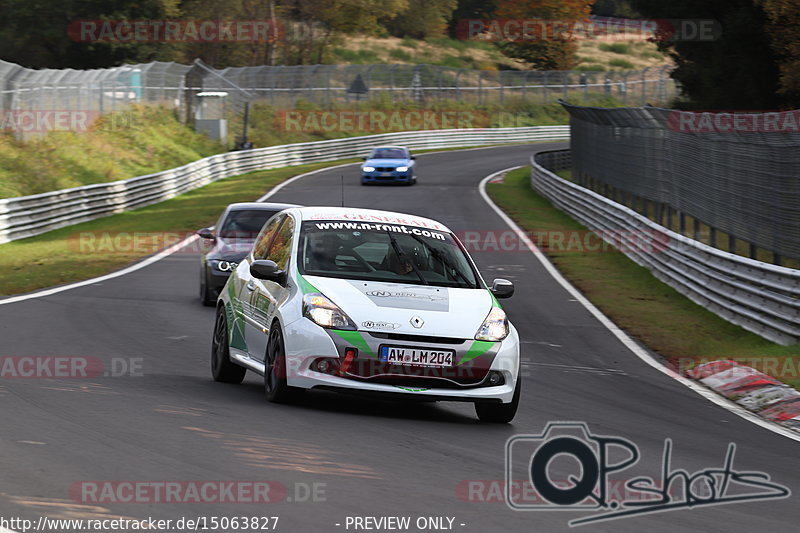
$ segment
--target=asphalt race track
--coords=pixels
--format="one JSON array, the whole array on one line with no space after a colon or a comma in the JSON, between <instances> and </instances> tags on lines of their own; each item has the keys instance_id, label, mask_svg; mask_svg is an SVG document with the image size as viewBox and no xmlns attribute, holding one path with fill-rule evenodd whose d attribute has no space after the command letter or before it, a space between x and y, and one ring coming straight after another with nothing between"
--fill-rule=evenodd
<instances>
[{"instance_id":1,"label":"asphalt race track","mask_svg":"<svg viewBox=\"0 0 800 533\"><path fill-rule=\"evenodd\" d=\"M519 414L511 425L493 426L478 423L471 403L397 404L320 392L309 393L296 407L266 403L261 378L250 373L242 386L213 383L209 365L214 309L199 305L197 254L182 251L126 276L44 297L0 306L0 356L74 356L102 359L105 370L133 374L85 379L0 379L0 516L37 520L41 516L68 518L279 516L278 532L354 531L346 517L410 516L413 531L417 517L452 517L454 530L476 532L545 532L570 530L567 521L593 515L588 512L514 511L498 500L497 488L503 486L506 439L517 434L540 434L548 421L586 421L592 433L625 438L638 445L642 458L630 472L660 480L664 439L672 439L672 467L693 473L723 468L728 443L736 443L735 471L763 471L795 493L787 499L736 502L725 505L687 508L580 526L587 531L707 532L796 531L800 516L796 495L800 493L799 443L751 423L718 406L642 362L551 277L529 251L472 252L485 278L504 277L516 282L516 295L502 304L521 334L524 386ZM528 145L419 155L419 184L414 187L360 187L354 166L319 173L290 183L269 200L310 205L340 205L340 174L346 176L346 205L414 213L440 220L456 231L509 231L502 219L487 206L478 191L480 179L498 170L527 163L532 151L555 145ZM80 495L87 482L154 482L191 480L278 482L288 490L287 499L274 503L174 503L164 500L141 503L95 503ZM617 486L634 475L627 471L609 474ZM577 472L569 460L553 464L566 473Z\"/></svg>"}]
</instances>

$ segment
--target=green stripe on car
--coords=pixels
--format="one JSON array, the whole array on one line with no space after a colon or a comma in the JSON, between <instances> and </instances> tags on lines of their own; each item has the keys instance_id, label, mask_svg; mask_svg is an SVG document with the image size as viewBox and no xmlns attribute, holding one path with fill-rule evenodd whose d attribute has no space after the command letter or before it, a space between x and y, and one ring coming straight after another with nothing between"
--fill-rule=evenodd
<instances>
[{"instance_id":1,"label":"green stripe on car","mask_svg":"<svg viewBox=\"0 0 800 533\"><path fill-rule=\"evenodd\" d=\"M460 365L470 361L487 353L495 346L496 342L484 341L477 341L476 339L458 363Z\"/></svg>"}]
</instances>

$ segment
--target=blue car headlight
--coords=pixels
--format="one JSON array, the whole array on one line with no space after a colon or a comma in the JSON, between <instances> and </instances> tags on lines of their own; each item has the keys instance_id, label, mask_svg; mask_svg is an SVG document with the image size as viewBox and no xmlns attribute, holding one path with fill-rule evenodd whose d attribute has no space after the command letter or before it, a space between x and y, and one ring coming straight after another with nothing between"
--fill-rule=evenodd
<instances>
[{"instance_id":1,"label":"blue car headlight","mask_svg":"<svg viewBox=\"0 0 800 533\"><path fill-rule=\"evenodd\" d=\"M375 171L375 167L369 166L363 166L362 169L363 172L371 172Z\"/></svg>"},{"instance_id":2,"label":"blue car headlight","mask_svg":"<svg viewBox=\"0 0 800 533\"><path fill-rule=\"evenodd\" d=\"M401 167L396 167L395 171L396 170L398 172L404 172L408 171L409 167L407 166L399 166Z\"/></svg>"}]
</instances>

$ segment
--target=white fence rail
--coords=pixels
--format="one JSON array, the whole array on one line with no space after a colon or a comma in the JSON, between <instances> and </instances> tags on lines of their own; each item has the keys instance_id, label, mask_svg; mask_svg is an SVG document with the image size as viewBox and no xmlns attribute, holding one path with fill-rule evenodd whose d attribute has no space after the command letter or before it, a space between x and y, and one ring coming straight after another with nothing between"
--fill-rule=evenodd
<instances>
[{"instance_id":1,"label":"white fence rail","mask_svg":"<svg viewBox=\"0 0 800 533\"><path fill-rule=\"evenodd\" d=\"M11 241L43 233L55 229L117 213L162 201L223 178L252 171L364 156L371 147L381 144L399 144L414 149L432 149L556 140L566 140L569 136L569 126L540 126L540 127L444 130L393 133L269 147L246 151L224 153L205 158L174 169L120 181L91 185L41 194L0 200L0 243Z\"/></svg>"},{"instance_id":2,"label":"white fence rail","mask_svg":"<svg viewBox=\"0 0 800 533\"><path fill-rule=\"evenodd\" d=\"M571 155L569 150L538 152L532 159L531 185L560 208L600 235L603 239L619 248L636 263L647 268L658 278L696 303L729 321L779 344L790 345L800 342L800 270L777 266L724 252L683 236L655 223L632 210L590 190L558 177L553 172L571 167Z\"/></svg>"}]
</instances>

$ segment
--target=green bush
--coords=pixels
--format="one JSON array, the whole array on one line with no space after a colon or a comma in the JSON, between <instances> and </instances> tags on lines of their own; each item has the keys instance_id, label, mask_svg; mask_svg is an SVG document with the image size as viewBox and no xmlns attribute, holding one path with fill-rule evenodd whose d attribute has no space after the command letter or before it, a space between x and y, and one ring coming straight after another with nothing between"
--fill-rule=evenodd
<instances>
[{"instance_id":1,"label":"green bush","mask_svg":"<svg viewBox=\"0 0 800 533\"><path fill-rule=\"evenodd\" d=\"M461 52L465 51L470 47L470 43L465 41L452 39L448 38L433 38L425 40L428 43L434 45L440 48L449 48L457 50Z\"/></svg>"},{"instance_id":2,"label":"green bush","mask_svg":"<svg viewBox=\"0 0 800 533\"><path fill-rule=\"evenodd\" d=\"M399 49L394 49L390 50L389 55L391 58L396 59L400 61L411 62L412 60L412 55L406 51L398 48Z\"/></svg>"},{"instance_id":3,"label":"green bush","mask_svg":"<svg viewBox=\"0 0 800 533\"><path fill-rule=\"evenodd\" d=\"M622 59L612 59L609 63L610 66L629 70L634 68L634 65L630 62L626 60Z\"/></svg>"},{"instance_id":4,"label":"green bush","mask_svg":"<svg viewBox=\"0 0 800 533\"><path fill-rule=\"evenodd\" d=\"M598 48L602 51L606 51L614 53L621 54L625 55L630 53L631 49L630 45L623 43L601 43Z\"/></svg>"},{"instance_id":5,"label":"green bush","mask_svg":"<svg viewBox=\"0 0 800 533\"><path fill-rule=\"evenodd\" d=\"M380 56L374 50L354 50L338 47L333 49L332 54L334 58L334 62L344 62L356 64L363 64L380 63ZM336 61L337 59L342 61Z\"/></svg>"}]
</instances>

